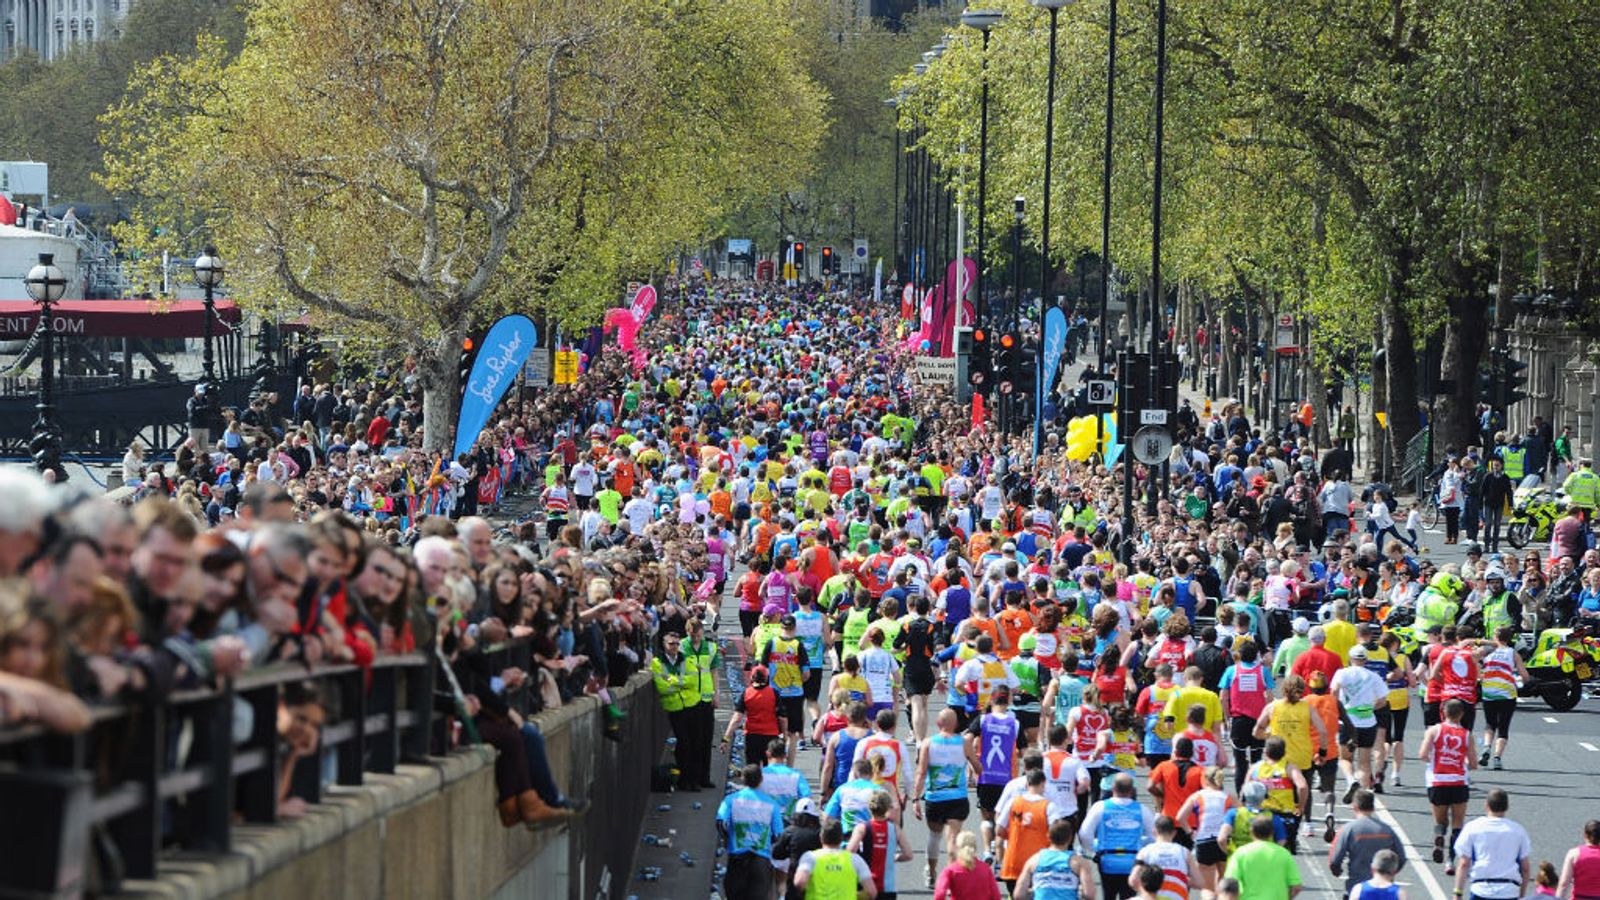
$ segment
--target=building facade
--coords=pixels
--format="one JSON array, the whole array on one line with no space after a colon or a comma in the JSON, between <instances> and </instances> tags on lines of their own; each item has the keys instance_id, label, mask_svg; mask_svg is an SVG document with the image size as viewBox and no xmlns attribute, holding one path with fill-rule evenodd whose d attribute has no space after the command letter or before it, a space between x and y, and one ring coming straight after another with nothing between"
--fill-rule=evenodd
<instances>
[{"instance_id":1,"label":"building facade","mask_svg":"<svg viewBox=\"0 0 1600 900\"><path fill-rule=\"evenodd\" d=\"M42 59L51 60L65 56L78 46L120 36L122 23L134 0L0 0L0 59L10 60L23 51L31 49Z\"/></svg>"}]
</instances>

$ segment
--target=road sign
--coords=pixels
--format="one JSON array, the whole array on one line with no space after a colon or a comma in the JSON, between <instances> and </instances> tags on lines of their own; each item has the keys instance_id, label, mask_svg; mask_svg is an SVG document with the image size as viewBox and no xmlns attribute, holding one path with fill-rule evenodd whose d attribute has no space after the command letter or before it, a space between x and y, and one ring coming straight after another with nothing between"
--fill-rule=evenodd
<instances>
[{"instance_id":1,"label":"road sign","mask_svg":"<svg viewBox=\"0 0 1600 900\"><path fill-rule=\"evenodd\" d=\"M1109 407L1114 406L1115 394L1115 383L1110 380L1091 380L1086 383L1087 403L1092 406Z\"/></svg>"},{"instance_id":2,"label":"road sign","mask_svg":"<svg viewBox=\"0 0 1600 900\"><path fill-rule=\"evenodd\" d=\"M1165 461L1173 446L1172 437L1164 427L1156 426L1146 426L1136 431L1132 443L1133 455L1139 461L1148 465L1155 465Z\"/></svg>"},{"instance_id":3,"label":"road sign","mask_svg":"<svg viewBox=\"0 0 1600 900\"><path fill-rule=\"evenodd\" d=\"M538 387L545 387L550 383L552 367L551 352L548 348L534 348L524 366L524 373L526 382L529 386Z\"/></svg>"},{"instance_id":4,"label":"road sign","mask_svg":"<svg viewBox=\"0 0 1600 900\"><path fill-rule=\"evenodd\" d=\"M575 384L578 372L579 364L579 353L575 351L561 351L556 353L552 369L554 384L565 385Z\"/></svg>"},{"instance_id":5,"label":"road sign","mask_svg":"<svg viewBox=\"0 0 1600 900\"><path fill-rule=\"evenodd\" d=\"M1295 319L1293 315L1284 314L1277 317L1276 324L1276 330L1275 349L1280 352L1287 353L1297 352L1299 348L1298 343Z\"/></svg>"},{"instance_id":6,"label":"road sign","mask_svg":"<svg viewBox=\"0 0 1600 900\"><path fill-rule=\"evenodd\" d=\"M1141 425L1167 425L1168 412L1164 409L1145 409L1140 411L1139 421Z\"/></svg>"}]
</instances>

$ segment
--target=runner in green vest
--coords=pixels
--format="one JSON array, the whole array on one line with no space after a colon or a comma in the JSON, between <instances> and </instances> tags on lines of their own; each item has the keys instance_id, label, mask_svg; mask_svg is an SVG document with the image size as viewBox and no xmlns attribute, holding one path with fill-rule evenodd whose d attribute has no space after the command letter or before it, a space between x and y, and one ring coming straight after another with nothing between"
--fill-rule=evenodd
<instances>
[{"instance_id":1,"label":"runner in green vest","mask_svg":"<svg viewBox=\"0 0 1600 900\"><path fill-rule=\"evenodd\" d=\"M841 848L844 833L839 822L830 819L825 822L820 835L822 849L805 852L797 863L794 878L795 886L804 891L805 900L856 900L859 892L869 892L874 885L871 869L861 857Z\"/></svg>"}]
</instances>

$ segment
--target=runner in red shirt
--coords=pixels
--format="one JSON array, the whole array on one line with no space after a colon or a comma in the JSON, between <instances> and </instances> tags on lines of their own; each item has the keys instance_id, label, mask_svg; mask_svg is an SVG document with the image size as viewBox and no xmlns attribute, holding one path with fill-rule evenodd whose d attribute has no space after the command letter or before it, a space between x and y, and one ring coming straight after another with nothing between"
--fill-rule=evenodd
<instances>
[{"instance_id":1,"label":"runner in red shirt","mask_svg":"<svg viewBox=\"0 0 1600 900\"><path fill-rule=\"evenodd\" d=\"M1479 667L1475 656L1467 642L1457 643L1458 635L1455 626L1444 626L1441 647L1430 666L1430 682L1437 677L1439 685L1438 702L1460 700L1464 708L1460 723L1470 732L1475 725L1475 707L1478 689Z\"/></svg>"}]
</instances>

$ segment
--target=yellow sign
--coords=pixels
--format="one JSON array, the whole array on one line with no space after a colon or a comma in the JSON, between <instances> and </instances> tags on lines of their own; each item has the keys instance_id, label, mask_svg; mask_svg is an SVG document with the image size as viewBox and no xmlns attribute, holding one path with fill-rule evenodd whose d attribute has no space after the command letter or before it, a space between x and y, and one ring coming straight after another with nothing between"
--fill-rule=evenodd
<instances>
[{"instance_id":1,"label":"yellow sign","mask_svg":"<svg viewBox=\"0 0 1600 900\"><path fill-rule=\"evenodd\" d=\"M569 385L575 383L579 367L579 353L575 351L561 351L554 354L554 359L552 372L554 383L560 385Z\"/></svg>"},{"instance_id":2,"label":"yellow sign","mask_svg":"<svg viewBox=\"0 0 1600 900\"><path fill-rule=\"evenodd\" d=\"M1387 430L1388 426L1387 421L1387 414L1384 412L1376 412L1375 416L1378 422L1380 428Z\"/></svg>"}]
</instances>

